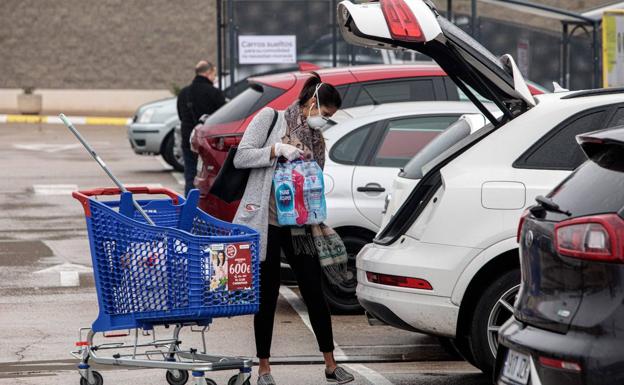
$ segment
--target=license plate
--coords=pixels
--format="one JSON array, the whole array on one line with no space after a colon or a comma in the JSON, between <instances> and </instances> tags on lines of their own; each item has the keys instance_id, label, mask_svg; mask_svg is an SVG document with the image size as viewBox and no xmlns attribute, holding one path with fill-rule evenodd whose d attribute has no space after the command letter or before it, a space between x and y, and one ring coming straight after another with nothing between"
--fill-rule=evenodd
<instances>
[{"instance_id":1,"label":"license plate","mask_svg":"<svg viewBox=\"0 0 624 385\"><path fill-rule=\"evenodd\" d=\"M516 352L510 350L506 358L504 365L503 372L503 376L508 379L520 384L525 385L528 383L530 372L530 356Z\"/></svg>"}]
</instances>

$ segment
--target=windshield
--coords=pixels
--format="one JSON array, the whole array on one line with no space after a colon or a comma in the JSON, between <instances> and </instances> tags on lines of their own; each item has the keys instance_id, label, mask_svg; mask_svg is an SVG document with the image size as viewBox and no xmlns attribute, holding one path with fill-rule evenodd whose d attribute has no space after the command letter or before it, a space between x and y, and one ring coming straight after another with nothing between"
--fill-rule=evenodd
<instances>
[{"instance_id":1,"label":"windshield","mask_svg":"<svg viewBox=\"0 0 624 385\"><path fill-rule=\"evenodd\" d=\"M464 119L460 119L451 125L444 131L436 137L408 162L404 168L399 174L400 177L411 179L422 179L424 173L422 168L446 150L462 139L470 135L471 127L469 123Z\"/></svg>"},{"instance_id":2,"label":"windshield","mask_svg":"<svg viewBox=\"0 0 624 385\"><path fill-rule=\"evenodd\" d=\"M255 112L264 107L273 100L285 92L285 90L257 83L250 83L250 87L231 100L209 117L205 125L216 125L243 120Z\"/></svg>"}]
</instances>

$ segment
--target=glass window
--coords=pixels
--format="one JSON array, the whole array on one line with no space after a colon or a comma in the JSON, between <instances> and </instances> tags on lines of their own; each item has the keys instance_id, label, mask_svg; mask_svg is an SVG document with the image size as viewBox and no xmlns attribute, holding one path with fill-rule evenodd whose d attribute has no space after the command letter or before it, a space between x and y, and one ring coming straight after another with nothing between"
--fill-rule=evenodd
<instances>
[{"instance_id":1,"label":"glass window","mask_svg":"<svg viewBox=\"0 0 624 385\"><path fill-rule=\"evenodd\" d=\"M477 92L472 88L469 86L467 86L476 97L478 100L484 103L488 102L492 101L484 97ZM462 101L471 101L468 97L459 87L455 86L457 90L459 96L459 100Z\"/></svg>"},{"instance_id":2,"label":"glass window","mask_svg":"<svg viewBox=\"0 0 624 385\"><path fill-rule=\"evenodd\" d=\"M372 128L376 123L372 123L355 130L340 139L332 149L330 155L331 159L338 163L347 164L355 164L359 154Z\"/></svg>"},{"instance_id":3,"label":"glass window","mask_svg":"<svg viewBox=\"0 0 624 385\"><path fill-rule=\"evenodd\" d=\"M248 88L223 106L209 117L205 124L210 125L216 125L226 123L234 122L245 119L253 113L264 107L286 91L282 89L254 83L251 83Z\"/></svg>"},{"instance_id":4,"label":"glass window","mask_svg":"<svg viewBox=\"0 0 624 385\"><path fill-rule=\"evenodd\" d=\"M594 162L587 161L555 189L551 195L554 201L564 210L570 211L573 217L603 213L616 212L624 208L624 194L618 193L624 190L624 171L620 148L605 149L602 160L608 159L608 164L603 167Z\"/></svg>"},{"instance_id":5,"label":"glass window","mask_svg":"<svg viewBox=\"0 0 624 385\"><path fill-rule=\"evenodd\" d=\"M342 100L344 101L346 93L346 92L348 89L348 85L344 85L340 86L337 86L335 87L337 91L338 91L340 95Z\"/></svg>"},{"instance_id":6,"label":"glass window","mask_svg":"<svg viewBox=\"0 0 624 385\"><path fill-rule=\"evenodd\" d=\"M431 101L436 100L435 96L433 79L422 79L424 80L404 81L399 81L379 82L362 85L359 93L355 101L355 106L359 106L375 104L412 101Z\"/></svg>"},{"instance_id":7,"label":"glass window","mask_svg":"<svg viewBox=\"0 0 624 385\"><path fill-rule=\"evenodd\" d=\"M452 116L441 116L413 117L393 120L388 123L388 127L385 135L378 149L373 161L373 166L388 167L402 167L416 154L450 125L457 120L459 116L456 115Z\"/></svg>"},{"instance_id":8,"label":"glass window","mask_svg":"<svg viewBox=\"0 0 624 385\"><path fill-rule=\"evenodd\" d=\"M616 112L613 118L609 124L610 128L611 127L621 126L624 125L624 108L619 108Z\"/></svg>"},{"instance_id":9,"label":"glass window","mask_svg":"<svg viewBox=\"0 0 624 385\"><path fill-rule=\"evenodd\" d=\"M419 152L404 166L404 170L399 175L402 177L410 179L422 179L424 173L422 168L434 159L457 143L471 134L471 126L466 120L462 119L455 122L429 143Z\"/></svg>"},{"instance_id":10,"label":"glass window","mask_svg":"<svg viewBox=\"0 0 624 385\"><path fill-rule=\"evenodd\" d=\"M603 127L606 114L606 110L600 110L575 118L562 127L555 128L556 132L550 133L548 137L542 138L529 150L528 155L524 155L523 160L517 163L518 166L526 168L547 169L573 170L585 161L586 158L577 143L575 137L580 134L597 130Z\"/></svg>"}]
</instances>

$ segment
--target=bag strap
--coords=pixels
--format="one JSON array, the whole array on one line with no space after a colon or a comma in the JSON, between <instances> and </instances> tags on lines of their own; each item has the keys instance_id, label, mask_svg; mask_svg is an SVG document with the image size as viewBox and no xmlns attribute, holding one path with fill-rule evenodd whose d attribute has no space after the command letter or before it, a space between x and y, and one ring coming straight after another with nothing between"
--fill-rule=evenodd
<instances>
[{"instance_id":1,"label":"bag strap","mask_svg":"<svg viewBox=\"0 0 624 385\"><path fill-rule=\"evenodd\" d=\"M268 140L272 132L274 127L276 124L279 113L275 110L273 110L274 112L274 116L271 125L269 129L265 140L265 145Z\"/></svg>"}]
</instances>

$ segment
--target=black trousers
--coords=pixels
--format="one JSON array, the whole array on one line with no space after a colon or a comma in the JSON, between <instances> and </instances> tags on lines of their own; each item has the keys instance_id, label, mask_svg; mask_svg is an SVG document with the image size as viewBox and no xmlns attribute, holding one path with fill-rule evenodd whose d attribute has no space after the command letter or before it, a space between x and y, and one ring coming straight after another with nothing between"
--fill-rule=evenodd
<instances>
[{"instance_id":1,"label":"black trousers","mask_svg":"<svg viewBox=\"0 0 624 385\"><path fill-rule=\"evenodd\" d=\"M183 150L184 168L185 188L184 197L186 197L189 191L194 188L194 180L196 176L197 172L198 154L194 152L189 148L183 147L182 152Z\"/></svg>"},{"instance_id":2,"label":"black trousers","mask_svg":"<svg viewBox=\"0 0 624 385\"><path fill-rule=\"evenodd\" d=\"M290 228L285 227L269 226L267 251L266 260L261 263L260 278L260 308L254 319L255 339L258 358L269 358L272 340L274 320L280 285L280 253L282 249L296 277L305 304L308 310L310 321L313 329L321 352L330 352L334 350L333 335L330 312L321 288L322 273L317 255L294 255L290 232Z\"/></svg>"}]
</instances>

